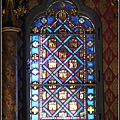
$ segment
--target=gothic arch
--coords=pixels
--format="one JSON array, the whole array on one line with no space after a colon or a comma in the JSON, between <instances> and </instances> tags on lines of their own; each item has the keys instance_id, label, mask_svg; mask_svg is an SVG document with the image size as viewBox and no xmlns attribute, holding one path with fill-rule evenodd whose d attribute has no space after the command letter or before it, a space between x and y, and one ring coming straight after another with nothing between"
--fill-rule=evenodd
<instances>
[{"instance_id":1,"label":"gothic arch","mask_svg":"<svg viewBox=\"0 0 120 120\"><path fill-rule=\"evenodd\" d=\"M89 8L84 5L82 0L48 0L44 0L41 5L37 6L30 11L26 18L25 24L24 39L24 52L25 50L24 59L24 65L27 66L27 70L25 69L23 73L24 73L24 80L25 82L24 87L26 91L25 94L25 101L24 108L28 109L24 109L24 113L27 113L27 117L25 114L23 118L30 119L30 109L32 109L30 103L30 93L30 86L32 86L33 82L33 80L31 85L30 81L30 77L32 69L30 69L32 65L30 64L31 60L34 60L31 57L32 54L30 52L32 44L33 41L29 39L33 39L32 35L37 34L39 39L43 33L42 29L37 27L37 30L35 24L35 23L38 19L39 21L39 27L43 25L40 24L47 24L45 18L47 18L47 12L51 6L58 2L58 6L62 6L61 7L60 9L64 9L64 8L67 3L69 3L74 6L70 8L74 10L76 11L71 12L71 13L73 17L73 21L71 16L71 20L74 27L76 23L82 26L79 26L79 30L82 28L83 24L88 27L83 29L84 34L82 37L82 33L79 38L77 36L77 40L79 39L79 41L75 46L69 45L72 43L76 44L75 43L76 41L74 40L70 43L66 43L65 47L66 49L62 52L64 53L73 50L73 51L77 49L79 50L82 48L79 48L80 44L83 44L84 48L84 52L89 51L88 54L86 52L83 56L83 61L88 59L89 57L89 60L93 59L93 61L91 61L95 64L93 65L94 77L89 79L93 79L93 81L88 79L87 77L92 73L87 73L88 69L89 67L89 71L91 70L89 66L81 70L84 70L83 81L79 83L79 82L76 83L81 85L79 86L89 86L90 88L94 87L94 95L93 95L95 100L93 100L94 104L92 107L94 106L94 112L89 112L85 113L88 114L82 118L79 117L81 116L77 116L77 119L89 119L89 116L93 115L90 118L97 119L103 119L103 93L102 64L102 41L101 22L98 16L93 10ZM56 42L56 41L49 40L52 44L49 48L58 46ZM71 35L72 37L73 32L69 32L73 29L67 27L68 31L66 35ZM92 57L92 54L88 48L86 47L92 46L92 44L93 44L93 52L94 55ZM45 33L45 35L50 34L59 34L59 31L58 33L54 32L55 33L50 32L53 30L49 29L47 33ZM75 54L77 54L77 51L73 56L75 57L73 58L77 58L76 61L82 61ZM91 24L84 24L84 20L88 20ZM73 59L69 59L68 64L71 64ZM92 28L89 32L88 28L89 25L93 27ZM87 94L86 92L84 98L87 99L85 96L90 95L89 91ZM87 42L92 41L91 39L93 39L93 42L94 43L90 42L88 46L87 46ZM66 60L69 55L67 53L67 55L63 54L62 56L64 59L64 55L67 56ZM68 50L66 46L68 46L67 45L72 48ZM86 112L89 108L87 108L83 104L83 107L86 108ZM81 113L77 110L81 108L77 108L76 113ZM87 62L86 62L82 64L84 65L82 66L86 66ZM54 13L50 13L54 16L54 14L56 14L55 10ZM58 14L59 12L58 8L54 8L57 10ZM52 21L49 25L49 26L53 24L53 22ZM40 86L44 85L41 82L41 84L39 82ZM66 66L66 67L73 68L75 67ZM67 11L69 16L70 12L71 11ZM65 84L60 81L61 85ZM79 33L78 32L74 33L75 35ZM49 51L49 50L50 49L46 48L45 49ZM79 65L77 62L77 67L79 67ZM78 22L75 23L74 19ZM61 22L62 25L65 22ZM37 44L40 42L38 38L38 42ZM40 49L41 47L41 50L43 46L38 48ZM44 73L38 73L41 75ZM87 105L90 107L91 109L91 105ZM38 114L38 120L40 116ZM88 38L84 36L87 36L88 33ZM57 82L60 80L62 79L58 79ZM93 38L90 37L93 36L95 37ZM82 43L82 38L84 39L83 41ZM72 77L75 79L77 77ZM69 77L67 76L66 80ZM69 9L69 8L65 8L65 9ZM76 18L73 16L77 16ZM38 53L39 57L40 53ZM80 77L81 73L79 73ZM86 101L87 104L87 100L83 100ZM37 102L41 102L43 101L39 101ZM45 44L49 44L49 41L48 43ZM76 29L72 30L75 31L75 30ZM58 39L57 36L56 39ZM65 39L64 39L64 40L68 41ZM95 57L94 58L90 58L93 57ZM58 19L60 18L55 18ZM82 18L81 20L79 19ZM58 53L59 54L60 50ZM87 55L89 54L90 56ZM55 73L58 74L60 73ZM44 83L47 84L49 83Z\"/></svg>"}]
</instances>

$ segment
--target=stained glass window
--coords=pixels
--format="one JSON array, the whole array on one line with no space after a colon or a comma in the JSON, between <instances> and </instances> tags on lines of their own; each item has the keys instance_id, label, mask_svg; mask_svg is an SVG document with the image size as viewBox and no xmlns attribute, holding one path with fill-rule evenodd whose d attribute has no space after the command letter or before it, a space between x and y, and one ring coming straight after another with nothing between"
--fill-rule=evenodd
<instances>
[{"instance_id":1,"label":"stained glass window","mask_svg":"<svg viewBox=\"0 0 120 120\"><path fill-rule=\"evenodd\" d=\"M30 65L29 77L30 89L30 120L50 120L48 119L55 120L59 119L66 120L95 120L97 115L96 92L96 49L95 44L96 38L95 27L91 19L87 16L83 14L79 13L77 7L73 3L68 1L60 2L56 1L48 7L46 11L46 15L38 17L33 21L30 34L30 52L29 50L30 55L28 61L27 61Z\"/></svg>"}]
</instances>

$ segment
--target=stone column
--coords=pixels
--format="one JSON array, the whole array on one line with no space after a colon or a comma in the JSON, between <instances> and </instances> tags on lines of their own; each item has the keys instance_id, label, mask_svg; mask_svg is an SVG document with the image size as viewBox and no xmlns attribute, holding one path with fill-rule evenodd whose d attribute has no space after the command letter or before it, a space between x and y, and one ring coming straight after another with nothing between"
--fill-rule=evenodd
<instances>
[{"instance_id":1,"label":"stone column","mask_svg":"<svg viewBox=\"0 0 120 120\"><path fill-rule=\"evenodd\" d=\"M18 93L17 95L18 89L18 64L17 47L17 39L18 33L20 30L19 28L13 27L4 27L2 30L2 120L18 120Z\"/></svg>"}]
</instances>

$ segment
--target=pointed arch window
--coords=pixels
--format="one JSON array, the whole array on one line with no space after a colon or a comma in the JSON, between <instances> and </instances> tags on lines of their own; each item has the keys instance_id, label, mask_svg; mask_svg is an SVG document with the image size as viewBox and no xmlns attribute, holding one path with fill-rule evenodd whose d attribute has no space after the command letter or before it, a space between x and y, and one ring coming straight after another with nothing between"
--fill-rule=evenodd
<instances>
[{"instance_id":1,"label":"pointed arch window","mask_svg":"<svg viewBox=\"0 0 120 120\"><path fill-rule=\"evenodd\" d=\"M88 8L83 5L82 1L76 0L76 2L72 0L65 0L63 1L55 0L52 2L48 2L44 11L43 7L46 2L44 1L42 6L40 6L31 11L27 18L26 27L26 52L27 50L26 57L27 65L29 65L28 71L26 73L26 80L29 85L27 88L27 103L28 111L27 118L31 120L39 120L48 119L55 120L59 119L66 120L96 120L103 116L103 105L102 88L103 88L101 79L102 79L101 41L101 25L99 21L98 17L92 10Z\"/></svg>"}]
</instances>

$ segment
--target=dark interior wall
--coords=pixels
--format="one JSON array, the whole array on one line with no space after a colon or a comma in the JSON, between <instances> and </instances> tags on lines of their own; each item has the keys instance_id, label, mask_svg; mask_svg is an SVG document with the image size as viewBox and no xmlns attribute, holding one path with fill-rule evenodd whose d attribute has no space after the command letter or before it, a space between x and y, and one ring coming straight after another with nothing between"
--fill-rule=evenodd
<instances>
[{"instance_id":1,"label":"dark interior wall","mask_svg":"<svg viewBox=\"0 0 120 120\"><path fill-rule=\"evenodd\" d=\"M85 5L90 7L91 8L96 11L100 18L102 22L102 27L103 45L103 71L104 89L104 112L105 120L117 120L118 118L118 18L116 15L116 10L115 12L116 6L113 7L110 2L109 0L83 0L85 1Z\"/></svg>"}]
</instances>

